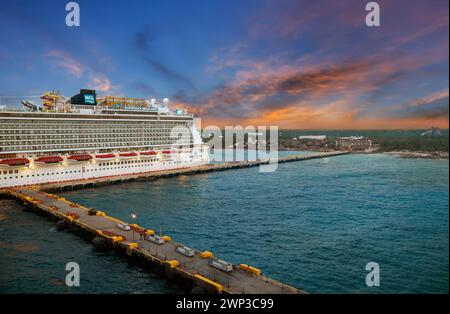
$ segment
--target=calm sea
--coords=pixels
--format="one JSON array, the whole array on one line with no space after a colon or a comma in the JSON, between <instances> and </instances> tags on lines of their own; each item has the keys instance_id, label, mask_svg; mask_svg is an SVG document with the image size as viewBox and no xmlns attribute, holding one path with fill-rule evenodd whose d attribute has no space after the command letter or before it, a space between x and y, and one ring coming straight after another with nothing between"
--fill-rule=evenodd
<instances>
[{"instance_id":1,"label":"calm sea","mask_svg":"<svg viewBox=\"0 0 450 314\"><path fill-rule=\"evenodd\" d=\"M146 227L163 230L177 241L201 250L210 250L223 259L235 263L247 263L262 269L269 276L313 293L404 293L447 293L449 269L449 206L449 166L446 160L403 159L389 155L376 154L372 155L353 155L283 164L273 173L260 173L257 168L163 179L153 182L130 183L62 193L64 197L129 221L131 212L137 214L136 223ZM0 293L181 293L180 287L165 281L163 277L127 263L125 259L113 253L98 253L90 245L70 231L57 232L52 222L24 209L13 200L0 200L0 208L4 213L0 217ZM68 289L64 283L66 262L77 261L81 269L81 287ZM365 283L366 272L365 267L368 262L377 262L380 267L380 287L368 288Z\"/></svg>"}]
</instances>

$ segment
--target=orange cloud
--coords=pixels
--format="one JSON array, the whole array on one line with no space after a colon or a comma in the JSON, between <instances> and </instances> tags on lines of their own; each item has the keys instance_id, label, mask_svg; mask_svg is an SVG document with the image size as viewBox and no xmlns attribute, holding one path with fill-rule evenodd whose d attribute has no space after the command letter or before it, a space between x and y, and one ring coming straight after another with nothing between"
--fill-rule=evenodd
<instances>
[{"instance_id":1,"label":"orange cloud","mask_svg":"<svg viewBox=\"0 0 450 314\"><path fill-rule=\"evenodd\" d=\"M335 112L325 111L318 111L313 108L303 108L292 107L281 109L270 113L266 115L262 113L253 117L235 120L219 119L210 118L202 119L203 126L212 125L216 125L222 127L227 125L258 126L277 126L282 129L308 129L312 130L327 129L404 129L424 129L433 126L443 128L449 128L449 123L448 118L442 117L433 119L421 118L370 118L366 117L362 118L357 117L356 113L352 111L341 111Z\"/></svg>"},{"instance_id":2,"label":"orange cloud","mask_svg":"<svg viewBox=\"0 0 450 314\"><path fill-rule=\"evenodd\" d=\"M176 102L174 106L184 108L202 119L203 126L214 125L222 127L227 125L258 126L262 125L269 126L276 126L287 129L407 129L428 128L432 126L443 128L449 128L448 109L448 91L442 91L423 98L412 101L406 106L424 107L426 111L411 114L403 111L406 105L397 105L388 107L389 111L384 115L381 111L379 117L365 116L361 114L362 109L353 105L357 100L356 96L351 96L333 101L321 106L307 100L293 103L275 108L257 109L247 116L235 117L231 118L226 116L220 117L208 114L208 108L219 110L221 108L213 107L211 99L205 106L195 107L186 103ZM447 99L447 114L431 116L427 115L426 107L430 104ZM397 114L392 113L397 110Z\"/></svg>"},{"instance_id":3,"label":"orange cloud","mask_svg":"<svg viewBox=\"0 0 450 314\"><path fill-rule=\"evenodd\" d=\"M110 79L104 75L100 74L90 74L90 82L88 83L90 87L98 91L105 92L107 92L116 96L119 96L123 94L120 91L120 86L112 84Z\"/></svg>"},{"instance_id":4,"label":"orange cloud","mask_svg":"<svg viewBox=\"0 0 450 314\"><path fill-rule=\"evenodd\" d=\"M404 105L381 106L369 98L391 84L396 83L403 74L420 68L428 64L426 58L418 59L415 54L396 59L377 57L368 57L348 63L334 64L329 60L320 64L312 65L305 63L308 58L303 57L289 65L284 64L277 58L259 62L252 62L248 60L241 60L241 69L235 73L235 83L217 88L210 93L191 99L178 99L178 104L215 125L229 125L247 123L251 124L278 125L284 128L333 128L337 129L354 128L371 128L428 127L433 124L442 127L448 126L448 120L433 113L435 120L425 115L420 118L420 113L401 116L401 110L391 116L385 114L394 111L395 106L404 107ZM416 101L418 103L445 95L445 92ZM373 116L364 117L369 113L364 110L370 106ZM432 54L437 49L432 49Z\"/></svg>"},{"instance_id":5,"label":"orange cloud","mask_svg":"<svg viewBox=\"0 0 450 314\"><path fill-rule=\"evenodd\" d=\"M324 7L322 3L302 1L279 1L262 6L248 21L249 37L228 49L221 49L213 54L206 71L207 75L229 75L234 72L234 78L227 85L219 87L207 94L178 99L184 106L212 123L219 125L250 123L255 124L274 124L291 128L405 128L428 127L432 125L448 128L448 94L433 95L411 101L403 94L406 89L417 85L416 81L422 77L428 85L436 79L436 72L445 70L445 63L448 70L448 17L447 10L440 10L423 2L418 5L404 7L406 3L383 2L383 10L394 16L401 14L402 18L387 18L383 20L383 27L376 31L370 30L364 26L364 2L334 2ZM321 43L295 58L291 49L300 39L309 45L309 39ZM254 48L264 46L272 47L274 52L259 60L252 59ZM287 38L290 42L286 51L277 52ZM392 105L387 104L394 98ZM443 63L444 68L437 69ZM447 110L444 104L447 98ZM397 99L404 99L404 103Z\"/></svg>"}]
</instances>

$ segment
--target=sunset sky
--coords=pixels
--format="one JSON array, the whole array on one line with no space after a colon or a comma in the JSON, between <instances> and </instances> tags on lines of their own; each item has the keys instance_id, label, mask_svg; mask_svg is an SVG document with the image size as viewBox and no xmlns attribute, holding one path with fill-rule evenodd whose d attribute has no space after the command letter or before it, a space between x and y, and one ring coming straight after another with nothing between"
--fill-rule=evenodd
<instances>
[{"instance_id":1,"label":"sunset sky","mask_svg":"<svg viewBox=\"0 0 450 314\"><path fill-rule=\"evenodd\" d=\"M433 126L449 128L449 0L415 0L377 1L381 8L381 26L369 28L365 23L367 1L355 0L336 1L314 0L268 1L260 0L120 1L80 0L81 27L67 27L65 23L67 1L2 1L0 12L0 86L1 104L12 104L20 99L38 95L47 90L57 89L67 96L75 95L80 88L94 88L99 94L149 98L170 98L174 106L183 106L203 118L203 124L228 125L277 125L281 128L322 129L427 128Z\"/></svg>"}]
</instances>

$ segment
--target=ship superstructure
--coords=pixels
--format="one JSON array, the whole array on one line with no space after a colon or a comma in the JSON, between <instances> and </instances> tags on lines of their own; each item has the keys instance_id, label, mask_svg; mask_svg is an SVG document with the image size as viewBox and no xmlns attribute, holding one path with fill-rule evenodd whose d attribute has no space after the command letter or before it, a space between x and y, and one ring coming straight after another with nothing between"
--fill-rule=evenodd
<instances>
[{"instance_id":1,"label":"ship superstructure","mask_svg":"<svg viewBox=\"0 0 450 314\"><path fill-rule=\"evenodd\" d=\"M114 176L190 167L209 163L208 148L203 142L194 122L194 117L182 109L170 110L168 98L159 103L154 99L150 100L109 96L98 98L93 90L81 90L79 94L67 100L57 92L50 92L41 96L44 106L40 107L28 102L21 102L27 110L0 110L0 188L58 182L62 181L92 179L101 177Z\"/></svg>"}]
</instances>

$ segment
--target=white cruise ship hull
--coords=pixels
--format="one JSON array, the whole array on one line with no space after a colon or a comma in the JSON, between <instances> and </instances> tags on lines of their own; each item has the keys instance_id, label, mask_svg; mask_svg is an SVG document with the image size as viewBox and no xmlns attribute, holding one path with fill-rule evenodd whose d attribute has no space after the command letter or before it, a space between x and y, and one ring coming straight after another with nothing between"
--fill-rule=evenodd
<instances>
[{"instance_id":1,"label":"white cruise ship hull","mask_svg":"<svg viewBox=\"0 0 450 314\"><path fill-rule=\"evenodd\" d=\"M197 156L173 156L170 158L165 157L160 160L145 158L136 158L133 160L126 160L116 159L107 161L103 160L94 160L87 162L81 162L77 163L67 160L60 164L53 164L45 165L33 163L27 166L18 167L4 166L0 167L0 188L6 188L74 181L80 181L93 179L150 173L160 171L193 167L208 164L209 160L207 149L203 148L198 152Z\"/></svg>"}]
</instances>

